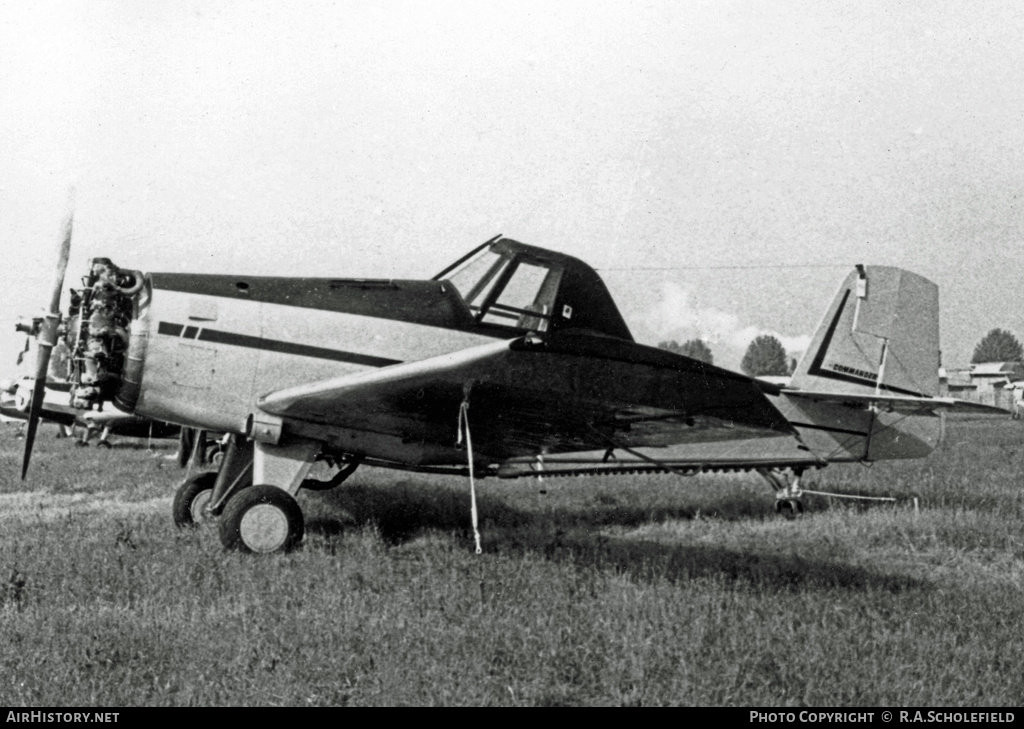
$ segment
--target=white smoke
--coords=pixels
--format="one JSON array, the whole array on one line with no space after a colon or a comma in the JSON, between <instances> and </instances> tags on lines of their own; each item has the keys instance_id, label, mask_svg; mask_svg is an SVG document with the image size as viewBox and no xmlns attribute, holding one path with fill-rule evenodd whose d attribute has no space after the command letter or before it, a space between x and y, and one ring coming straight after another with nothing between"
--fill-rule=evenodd
<instances>
[{"instance_id":1,"label":"white smoke","mask_svg":"<svg viewBox=\"0 0 1024 729\"><path fill-rule=\"evenodd\" d=\"M738 352L740 358L755 338L762 335L770 335L778 339L790 357L800 358L810 344L811 337L807 335L786 335L774 330L766 329L751 325L743 325L737 315L712 308L698 306L689 292L676 283L665 282L660 285L661 293L659 303L649 313L645 325L658 336L658 341L674 339L680 343L697 337L710 344L717 365L721 359L730 360L730 352Z\"/></svg>"}]
</instances>

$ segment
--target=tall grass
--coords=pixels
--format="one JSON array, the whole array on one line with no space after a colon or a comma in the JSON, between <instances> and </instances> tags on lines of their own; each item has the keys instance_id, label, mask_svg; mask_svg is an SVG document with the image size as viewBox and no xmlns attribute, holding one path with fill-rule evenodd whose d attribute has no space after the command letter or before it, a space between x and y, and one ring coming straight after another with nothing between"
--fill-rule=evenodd
<instances>
[{"instance_id":1,"label":"tall grass","mask_svg":"<svg viewBox=\"0 0 1024 729\"><path fill-rule=\"evenodd\" d=\"M790 522L775 516L770 490L754 476L593 478L481 483L480 503L485 554L473 555L467 485L460 480L363 469L335 492L299 495L308 522L304 548L284 556L247 557L222 551L214 528L176 532L170 522L170 499L181 473L167 460L129 441L109 452L78 448L41 436L27 485L16 479L21 442L0 430L0 703L8 705L376 705L380 704L886 706L911 705L1019 705L1024 695L1023 526L1024 427L1008 421L952 422L945 449L924 460L862 466L834 466L807 476L807 488L897 497L897 505L859 505L825 497L808 497L809 514Z\"/></svg>"}]
</instances>

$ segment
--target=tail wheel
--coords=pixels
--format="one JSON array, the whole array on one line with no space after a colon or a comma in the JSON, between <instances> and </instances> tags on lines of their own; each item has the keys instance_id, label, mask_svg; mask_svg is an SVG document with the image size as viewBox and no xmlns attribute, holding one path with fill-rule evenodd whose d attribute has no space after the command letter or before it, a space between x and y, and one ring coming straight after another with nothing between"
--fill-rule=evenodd
<instances>
[{"instance_id":1,"label":"tail wheel","mask_svg":"<svg viewBox=\"0 0 1024 729\"><path fill-rule=\"evenodd\" d=\"M793 519L804 513L804 507L802 501L796 498L788 498L786 499L780 499L776 501L776 511L787 519Z\"/></svg>"},{"instance_id":2,"label":"tail wheel","mask_svg":"<svg viewBox=\"0 0 1024 729\"><path fill-rule=\"evenodd\" d=\"M204 511L212 496L217 474L213 472L205 472L197 475L183 483L176 492L172 507L172 517L176 526L182 528L196 525L209 518Z\"/></svg>"},{"instance_id":3,"label":"tail wheel","mask_svg":"<svg viewBox=\"0 0 1024 729\"><path fill-rule=\"evenodd\" d=\"M301 510L294 498L284 490L271 485L261 484L242 490L229 500L220 518L220 538L225 548L252 553L269 553L290 551L300 543L304 534L304 522Z\"/></svg>"}]
</instances>

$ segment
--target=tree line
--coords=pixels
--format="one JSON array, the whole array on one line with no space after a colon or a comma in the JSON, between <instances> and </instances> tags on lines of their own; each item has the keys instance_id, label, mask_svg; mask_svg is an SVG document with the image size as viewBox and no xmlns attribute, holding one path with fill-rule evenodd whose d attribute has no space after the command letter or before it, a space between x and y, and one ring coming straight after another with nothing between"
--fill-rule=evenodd
<instances>
[{"instance_id":1,"label":"tree line","mask_svg":"<svg viewBox=\"0 0 1024 729\"><path fill-rule=\"evenodd\" d=\"M988 332L976 346L971 360L972 364L991 362L1008 362L1013 361L1017 362L1024 361L1024 348L1014 335L1008 331L999 328L995 328Z\"/></svg>"},{"instance_id":2,"label":"tree line","mask_svg":"<svg viewBox=\"0 0 1024 729\"><path fill-rule=\"evenodd\" d=\"M742 371L751 377L768 376L790 376L796 367L796 360L790 357L779 340L771 335L762 335L755 338L749 345L741 362ZM658 344L659 348L695 359L713 365L713 355L707 343L700 339L692 339L680 344L674 340L663 341Z\"/></svg>"},{"instance_id":3,"label":"tree line","mask_svg":"<svg viewBox=\"0 0 1024 729\"><path fill-rule=\"evenodd\" d=\"M772 335L760 335L750 343L741 362L741 370L750 377L791 375L796 368L797 360L789 356L780 341ZM1024 362L1024 347L1011 332L998 328L989 331L976 346L971 360L972 364L991 362ZM658 344L659 348L711 364L714 359L709 345L698 337L681 343L674 340L663 341Z\"/></svg>"}]
</instances>

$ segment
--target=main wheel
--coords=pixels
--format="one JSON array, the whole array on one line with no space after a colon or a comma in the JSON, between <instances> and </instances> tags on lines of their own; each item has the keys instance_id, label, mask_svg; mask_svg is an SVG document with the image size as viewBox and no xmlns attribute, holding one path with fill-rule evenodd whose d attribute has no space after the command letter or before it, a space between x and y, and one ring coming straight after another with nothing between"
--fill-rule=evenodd
<instances>
[{"instance_id":1,"label":"main wheel","mask_svg":"<svg viewBox=\"0 0 1024 729\"><path fill-rule=\"evenodd\" d=\"M196 525L209 518L204 511L210 501L217 476L216 472L206 472L197 475L183 483L176 492L172 507L172 516L176 526L182 528Z\"/></svg>"},{"instance_id":2,"label":"main wheel","mask_svg":"<svg viewBox=\"0 0 1024 729\"><path fill-rule=\"evenodd\" d=\"M220 518L220 538L225 548L256 553L288 552L300 543L304 533L304 522L301 510L294 498L284 490L271 485L261 484L240 491L229 500Z\"/></svg>"}]
</instances>

